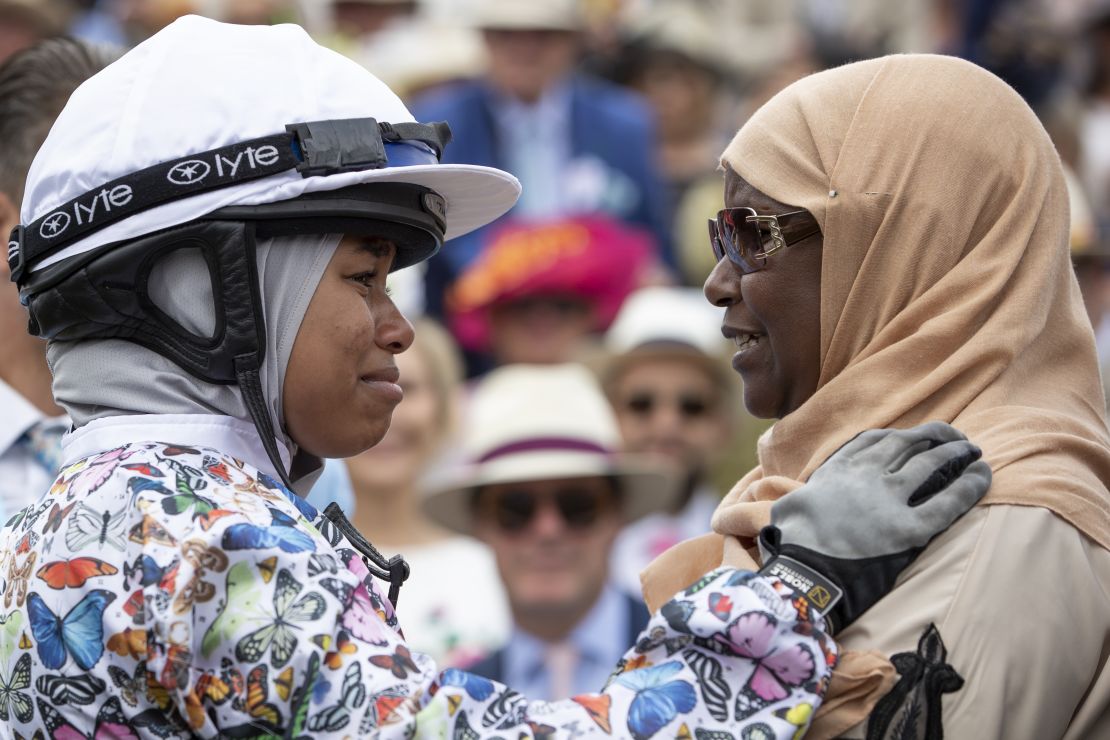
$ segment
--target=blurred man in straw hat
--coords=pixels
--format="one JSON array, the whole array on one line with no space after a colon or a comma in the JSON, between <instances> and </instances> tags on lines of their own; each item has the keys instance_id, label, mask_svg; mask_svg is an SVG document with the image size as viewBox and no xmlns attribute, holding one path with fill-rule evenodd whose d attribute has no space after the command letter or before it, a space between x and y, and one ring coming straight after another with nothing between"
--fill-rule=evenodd
<instances>
[{"instance_id":1,"label":"blurred man in straw hat","mask_svg":"<svg viewBox=\"0 0 1110 740\"><path fill-rule=\"evenodd\" d=\"M476 387L462 436L471 465L447 487L426 500L426 512L444 526L478 537L492 548L509 600L514 624L509 642L469 670L506 683L535 698L556 699L601 687L629 644L633 644L650 616L641 601L610 585L608 562L613 543L622 526L653 511L668 508L678 494L677 480L663 468L616 453L621 443L615 419L593 376L583 366L569 365L513 365L493 371Z\"/></svg>"}]
</instances>

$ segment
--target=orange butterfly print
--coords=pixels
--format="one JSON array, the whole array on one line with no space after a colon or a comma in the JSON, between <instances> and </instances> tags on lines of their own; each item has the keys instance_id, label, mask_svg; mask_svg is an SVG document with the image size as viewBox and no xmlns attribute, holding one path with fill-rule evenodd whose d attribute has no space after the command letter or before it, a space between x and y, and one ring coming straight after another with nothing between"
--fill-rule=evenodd
<instances>
[{"instance_id":1,"label":"orange butterfly print","mask_svg":"<svg viewBox=\"0 0 1110 740\"><path fill-rule=\"evenodd\" d=\"M263 664L257 666L248 673L246 680L246 698L241 702L242 706L252 718L261 720L273 726L279 726L281 722L281 714L277 707L267 701L269 697L268 665Z\"/></svg>"},{"instance_id":2,"label":"orange butterfly print","mask_svg":"<svg viewBox=\"0 0 1110 740\"><path fill-rule=\"evenodd\" d=\"M351 643L349 634L344 630L340 630L334 648L326 653L324 657L324 661L327 666L334 670L341 668L344 662L344 656L357 653L357 646Z\"/></svg>"},{"instance_id":3,"label":"orange butterfly print","mask_svg":"<svg viewBox=\"0 0 1110 740\"><path fill-rule=\"evenodd\" d=\"M201 514L196 517L202 528L206 531L210 530L211 528L218 520L235 512L223 509L213 509L205 513Z\"/></svg>"},{"instance_id":4,"label":"orange butterfly print","mask_svg":"<svg viewBox=\"0 0 1110 740\"><path fill-rule=\"evenodd\" d=\"M124 604L123 609L129 616L134 617L140 612L144 605L144 597L142 589L136 589L130 596Z\"/></svg>"},{"instance_id":5,"label":"orange butterfly print","mask_svg":"<svg viewBox=\"0 0 1110 740\"><path fill-rule=\"evenodd\" d=\"M122 657L130 657L136 659L147 657L147 630L127 628L122 632L117 633L109 637L106 643L108 650Z\"/></svg>"},{"instance_id":6,"label":"orange butterfly print","mask_svg":"<svg viewBox=\"0 0 1110 740\"><path fill-rule=\"evenodd\" d=\"M389 724L399 719L399 709L410 699L403 686L399 685L388 688L381 692L372 695L370 704L375 726L379 726ZM453 698L457 699L457 697L448 696L449 705Z\"/></svg>"},{"instance_id":7,"label":"orange butterfly print","mask_svg":"<svg viewBox=\"0 0 1110 740\"><path fill-rule=\"evenodd\" d=\"M611 734L610 712L611 704L611 696L607 694L587 694L572 697L572 701L576 702L584 708L591 719L607 734Z\"/></svg>"},{"instance_id":8,"label":"orange butterfly print","mask_svg":"<svg viewBox=\"0 0 1110 740\"><path fill-rule=\"evenodd\" d=\"M203 673L197 680L190 691L185 694L185 705L190 727L197 730L204 725L206 714L204 707L204 701L209 700L216 704L223 704L231 696L231 688L227 682L210 673Z\"/></svg>"},{"instance_id":9,"label":"orange butterfly print","mask_svg":"<svg viewBox=\"0 0 1110 740\"><path fill-rule=\"evenodd\" d=\"M231 483L231 478L228 467L224 462L206 456L203 462L204 471L216 478L224 483Z\"/></svg>"},{"instance_id":10,"label":"orange butterfly print","mask_svg":"<svg viewBox=\"0 0 1110 740\"><path fill-rule=\"evenodd\" d=\"M116 567L100 559L91 557L80 557L69 560L60 560L44 564L36 574L38 578L46 582L49 587L59 590L66 588L79 588L85 585L86 581L95 577L116 575L119 571Z\"/></svg>"}]
</instances>

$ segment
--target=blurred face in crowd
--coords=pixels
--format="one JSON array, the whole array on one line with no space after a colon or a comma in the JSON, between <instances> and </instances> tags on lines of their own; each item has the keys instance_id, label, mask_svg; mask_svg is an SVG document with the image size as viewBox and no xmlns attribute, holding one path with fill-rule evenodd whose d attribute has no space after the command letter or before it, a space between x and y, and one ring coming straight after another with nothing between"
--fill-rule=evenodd
<instances>
[{"instance_id":1,"label":"blurred face in crowd","mask_svg":"<svg viewBox=\"0 0 1110 740\"><path fill-rule=\"evenodd\" d=\"M572 70L577 59L578 41L576 35L571 32L554 30L497 30L487 29L484 33L489 59L488 78L498 90L528 103L534 103L550 88Z\"/></svg>"},{"instance_id":2,"label":"blurred face in crowd","mask_svg":"<svg viewBox=\"0 0 1110 740\"><path fill-rule=\"evenodd\" d=\"M394 410L390 427L380 443L363 453L347 460L347 465L355 491L378 493L391 496L413 488L428 462L437 451L446 433L447 401L437 388L428 355L420 351L419 337L411 350L397 356L395 361L400 374L400 385L404 392L404 399Z\"/></svg>"},{"instance_id":3,"label":"blurred face in crowd","mask_svg":"<svg viewBox=\"0 0 1110 740\"><path fill-rule=\"evenodd\" d=\"M395 358L413 342L413 329L385 292L387 274L396 252L393 243L348 235L340 242L317 287L294 342L284 382L284 412L288 432L300 447L317 457L349 457L372 447L384 437L394 410L403 397Z\"/></svg>"},{"instance_id":4,"label":"blurred face in crowd","mask_svg":"<svg viewBox=\"0 0 1110 740\"><path fill-rule=\"evenodd\" d=\"M1075 269L1087 313L1094 327L1098 327L1110 312L1110 256L1085 256L1075 261Z\"/></svg>"},{"instance_id":5,"label":"blurred face in crowd","mask_svg":"<svg viewBox=\"0 0 1110 740\"><path fill-rule=\"evenodd\" d=\"M603 476L571 479L534 481L491 485L480 489L475 498L475 535L492 548L516 619L524 624L555 623L569 631L595 602L608 576L607 564L610 550L621 525L614 483Z\"/></svg>"},{"instance_id":6,"label":"blurred face in crowd","mask_svg":"<svg viewBox=\"0 0 1110 740\"><path fill-rule=\"evenodd\" d=\"M701 136L711 127L714 121L713 112L716 96L716 78L711 72L679 55L661 53L651 58L633 81L633 86L645 96L655 111L659 136L663 141L684 140Z\"/></svg>"},{"instance_id":7,"label":"blurred face in crowd","mask_svg":"<svg viewBox=\"0 0 1110 740\"><path fill-rule=\"evenodd\" d=\"M745 406L755 416L761 418L781 418L801 406L816 391L820 369L820 315L821 235L816 234L771 256L762 270L745 275L726 257L717 263L704 286L705 295L712 305L726 308L722 330L737 346L732 365L743 379ZM799 209L780 202L761 192L730 169L725 170L725 207L751 206L759 214L782 214Z\"/></svg>"},{"instance_id":8,"label":"blurred face in crowd","mask_svg":"<svg viewBox=\"0 0 1110 740\"><path fill-rule=\"evenodd\" d=\"M334 25L343 33L356 37L376 33L392 21L413 14L417 8L416 3L399 0L392 2L369 3L358 0L339 0L332 5Z\"/></svg>"},{"instance_id":9,"label":"blurred face in crowd","mask_svg":"<svg viewBox=\"0 0 1110 740\"><path fill-rule=\"evenodd\" d=\"M493 355L500 364L520 363L545 364L564 362L572 359L580 344L590 331L594 323L591 308L585 300L575 296L536 296L498 303L490 309L490 342Z\"/></svg>"},{"instance_id":10,"label":"blurred face in crowd","mask_svg":"<svg viewBox=\"0 0 1110 740\"><path fill-rule=\"evenodd\" d=\"M178 18L191 13L198 13L195 0L120 0L116 3L115 12L124 24L133 29L134 35L140 38L148 36L160 30ZM259 0L249 0L242 4L245 10L252 10L259 5Z\"/></svg>"},{"instance_id":11,"label":"blurred face in crowd","mask_svg":"<svg viewBox=\"0 0 1110 740\"><path fill-rule=\"evenodd\" d=\"M626 449L630 452L657 456L693 475L703 473L718 451L727 445L729 429L720 390L712 376L694 359L676 354L671 356L659 355L629 359L608 388Z\"/></svg>"},{"instance_id":12,"label":"blurred face in crowd","mask_svg":"<svg viewBox=\"0 0 1110 740\"><path fill-rule=\"evenodd\" d=\"M18 52L30 47L45 37L42 25L26 14L13 9L0 12L0 64Z\"/></svg>"}]
</instances>

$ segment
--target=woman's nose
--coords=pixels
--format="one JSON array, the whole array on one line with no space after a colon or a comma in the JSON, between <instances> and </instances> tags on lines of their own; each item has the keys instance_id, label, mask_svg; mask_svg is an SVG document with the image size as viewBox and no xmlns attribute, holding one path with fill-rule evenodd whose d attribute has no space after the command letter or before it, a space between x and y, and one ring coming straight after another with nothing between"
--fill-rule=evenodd
<instances>
[{"instance_id":1,"label":"woman's nose","mask_svg":"<svg viewBox=\"0 0 1110 740\"><path fill-rule=\"evenodd\" d=\"M395 354L403 352L410 347L414 339L414 328L392 301L389 301L376 326L376 343L384 349Z\"/></svg>"},{"instance_id":2,"label":"woman's nose","mask_svg":"<svg viewBox=\"0 0 1110 740\"><path fill-rule=\"evenodd\" d=\"M727 258L718 261L705 282L703 292L709 302L714 306L725 307L739 301L739 275Z\"/></svg>"}]
</instances>

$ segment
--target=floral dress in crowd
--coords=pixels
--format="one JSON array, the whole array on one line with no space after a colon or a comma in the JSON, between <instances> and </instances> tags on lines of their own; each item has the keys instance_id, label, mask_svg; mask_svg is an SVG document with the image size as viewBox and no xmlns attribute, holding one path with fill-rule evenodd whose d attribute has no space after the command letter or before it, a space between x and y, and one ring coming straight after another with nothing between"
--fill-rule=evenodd
<instances>
[{"instance_id":1,"label":"floral dress in crowd","mask_svg":"<svg viewBox=\"0 0 1110 740\"><path fill-rule=\"evenodd\" d=\"M834 643L799 608L783 584L748 573L721 568L691 586L657 613L601 691L551 703L532 701L503 685L454 669L438 670L429 658L408 649L393 612L359 553L334 522L249 464L213 449L134 441L66 465L46 496L12 517L0 531L0 736L21 738L336 737L566 738L577 737L732 739L801 737L823 694L836 658Z\"/></svg>"}]
</instances>

